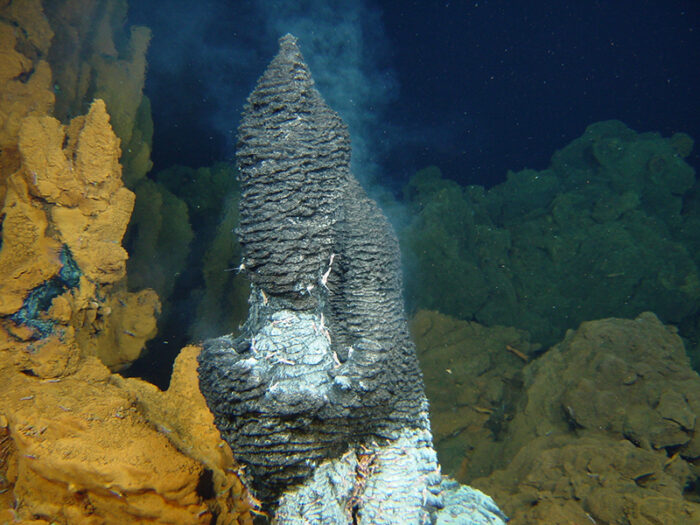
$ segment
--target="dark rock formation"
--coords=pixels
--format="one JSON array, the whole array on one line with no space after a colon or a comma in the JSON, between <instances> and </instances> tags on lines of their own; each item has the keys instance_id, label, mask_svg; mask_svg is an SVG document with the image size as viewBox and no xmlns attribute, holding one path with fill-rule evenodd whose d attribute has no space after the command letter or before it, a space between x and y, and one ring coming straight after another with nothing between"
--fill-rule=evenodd
<instances>
[{"instance_id":1,"label":"dark rock formation","mask_svg":"<svg viewBox=\"0 0 700 525\"><path fill-rule=\"evenodd\" d=\"M443 480L432 443L422 377L404 316L398 242L387 220L349 172L350 146L346 125L322 100L291 34L280 39L280 50L250 95L239 131L238 157L241 188L239 236L243 254L241 268L251 280L250 313L239 337L226 336L206 342L199 358L200 387L215 418L215 423L239 460L246 464L255 493L276 511L275 523L502 523L502 515L490 498L467 487L452 491L459 504L439 518Z\"/></svg>"},{"instance_id":2,"label":"dark rock formation","mask_svg":"<svg viewBox=\"0 0 700 525\"><path fill-rule=\"evenodd\" d=\"M428 429L427 408L421 376L403 313L398 243L386 219L349 172L350 151L349 136L342 119L326 105L315 86L292 36L282 38L279 51L250 96L239 131L238 156L242 196L239 234L243 252L243 264L254 288L250 318L239 341L222 338L207 343L201 359L202 389L217 417L217 423L239 459L248 464L257 488L271 489L270 495L304 477L319 460L344 452L350 442L393 437L403 427ZM274 328L295 324L287 333L288 343L264 361L268 367L254 366L246 359L275 337ZM321 333L329 348L309 348L309 342ZM274 317L272 329L262 328ZM278 395L270 386L280 384Z\"/></svg>"}]
</instances>

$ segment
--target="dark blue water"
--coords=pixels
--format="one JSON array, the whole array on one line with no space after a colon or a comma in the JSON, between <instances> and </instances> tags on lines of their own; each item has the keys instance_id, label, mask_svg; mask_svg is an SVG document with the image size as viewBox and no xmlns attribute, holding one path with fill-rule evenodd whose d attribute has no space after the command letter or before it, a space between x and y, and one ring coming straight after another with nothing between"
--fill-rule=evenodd
<instances>
[{"instance_id":1,"label":"dark blue water","mask_svg":"<svg viewBox=\"0 0 700 525\"><path fill-rule=\"evenodd\" d=\"M450 179L489 186L504 180L507 169L545 168L553 152L580 135L588 124L605 119L618 118L638 131L685 132L700 138L700 114L697 105L700 82L700 3L694 0L648 1L468 1L340 1L256 2L157 0L131 3L129 21L153 28L146 91L152 100L155 129L153 157L156 171L176 163L199 167L234 156L236 123L244 100L275 51L277 37L288 30L296 34L323 94L350 124L355 150L355 170L360 178L399 188L418 168L436 163ZM698 167L697 152L689 162Z\"/></svg>"}]
</instances>

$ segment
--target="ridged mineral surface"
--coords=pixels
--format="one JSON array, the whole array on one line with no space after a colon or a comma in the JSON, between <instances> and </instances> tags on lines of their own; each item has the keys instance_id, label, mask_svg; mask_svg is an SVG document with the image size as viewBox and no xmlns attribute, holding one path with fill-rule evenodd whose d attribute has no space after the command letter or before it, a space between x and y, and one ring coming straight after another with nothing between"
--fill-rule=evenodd
<instances>
[{"instance_id":1,"label":"ridged mineral surface","mask_svg":"<svg viewBox=\"0 0 700 525\"><path fill-rule=\"evenodd\" d=\"M200 384L218 427L238 458L245 463L259 496L276 508L276 523L429 523L437 521L442 479L432 443L422 378L404 315L398 242L387 220L349 172L350 142L344 122L322 101L293 37L289 34L280 40L280 49L250 95L239 131L238 155L241 189L239 237L243 252L242 269L252 282L250 315L239 338L227 336L205 342L200 358ZM456 512L457 520L471 519L473 523L500 523L502 516L489 497L467 488L469 513Z\"/></svg>"},{"instance_id":2,"label":"ridged mineral surface","mask_svg":"<svg viewBox=\"0 0 700 525\"><path fill-rule=\"evenodd\" d=\"M422 388L422 380L403 315L397 241L389 225L373 201L368 199L349 171L350 150L349 137L343 121L323 101L291 35L282 39L280 51L262 76L249 99L240 128L238 154L242 192L240 234L245 269L255 289L253 310L245 337L234 343L241 353L232 353L229 340L215 340L206 345L201 361L202 387L217 415L221 430L234 447L236 454L251 465L251 472L269 485L286 486L291 480L300 479L320 460L343 451L349 442L389 436L405 425L427 429L427 404Z\"/></svg>"}]
</instances>

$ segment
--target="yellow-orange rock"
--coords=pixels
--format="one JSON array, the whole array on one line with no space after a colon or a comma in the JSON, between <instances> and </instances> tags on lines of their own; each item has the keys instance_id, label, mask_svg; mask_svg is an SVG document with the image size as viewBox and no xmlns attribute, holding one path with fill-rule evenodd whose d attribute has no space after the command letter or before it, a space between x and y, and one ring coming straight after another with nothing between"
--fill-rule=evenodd
<instances>
[{"instance_id":1,"label":"yellow-orange rock","mask_svg":"<svg viewBox=\"0 0 700 525\"><path fill-rule=\"evenodd\" d=\"M43 13L40 0L29 0L25 2L0 2L0 207L5 199L7 177L18 169L20 160L17 150L17 138L22 121L27 115L44 115L52 110L54 103L54 94L51 88L52 77L50 67L44 57L53 34Z\"/></svg>"},{"instance_id":2,"label":"yellow-orange rock","mask_svg":"<svg viewBox=\"0 0 700 525\"><path fill-rule=\"evenodd\" d=\"M25 53L31 56L46 55L54 34L44 14L41 0L24 0L18 1L3 2L2 11L3 18L11 21L19 27L22 28L21 35L26 44L23 46Z\"/></svg>"},{"instance_id":3,"label":"yellow-orange rock","mask_svg":"<svg viewBox=\"0 0 700 525\"><path fill-rule=\"evenodd\" d=\"M123 30L127 9L126 0L59 0L55 2L30 1L0 2L0 219L3 240L0 259L0 345L19 344L31 357L30 369L54 376L62 375L60 361L29 350L29 341L39 336L48 337L53 324L68 348L81 350L84 355L97 355L116 371L133 361L156 331L155 322L161 305L153 293L144 291L133 297L124 288L126 253L121 244L133 208L134 195L123 186L119 135L127 142L129 170L143 176L150 166L149 154L152 129L149 106L142 95L146 64L145 55L151 32L146 28L131 28L131 36ZM55 281L68 256L74 259L83 276L78 287ZM110 116L103 101L91 100L101 94L108 100ZM55 103L62 122L51 117ZM88 115L72 118L89 109Z\"/></svg>"},{"instance_id":4,"label":"yellow-orange rock","mask_svg":"<svg viewBox=\"0 0 700 525\"><path fill-rule=\"evenodd\" d=\"M22 325L18 327L12 323L4 322L4 326L0 326L0 350L7 350L11 352L8 357L14 366L28 374L44 379L53 380L71 374L77 369L82 353L74 338L75 330L70 326L64 327L51 333L45 337L36 339L34 331L23 329Z\"/></svg>"},{"instance_id":5,"label":"yellow-orange rock","mask_svg":"<svg viewBox=\"0 0 700 525\"><path fill-rule=\"evenodd\" d=\"M112 119L112 127L122 142L122 164L124 168L124 181L130 188L149 171L152 165L150 161L152 126L149 103L142 94L146 69L146 53L150 38L150 29L140 26L124 27L127 10L127 0L73 0L53 3L47 10L47 15L56 34L50 51L49 60L54 71L57 90L56 117L65 122L73 115L83 113L88 102L95 98L104 99Z\"/></svg>"},{"instance_id":6,"label":"yellow-orange rock","mask_svg":"<svg viewBox=\"0 0 700 525\"><path fill-rule=\"evenodd\" d=\"M2 218L2 247L0 251L0 315L8 315L14 313L21 307L28 292L56 274L61 266L59 258L60 242L56 239L47 236L48 221L40 203L32 201L26 183L22 178L13 177L8 181L4 205L0 214Z\"/></svg>"},{"instance_id":7,"label":"yellow-orange rock","mask_svg":"<svg viewBox=\"0 0 700 525\"><path fill-rule=\"evenodd\" d=\"M22 373L12 357L13 348L0 349L0 381L4 387L0 402L0 490L12 496L14 510L8 517L23 519L39 517L51 523L111 524L134 523L209 524L215 515L218 523L252 524L247 493L236 474L237 468L229 448L220 438L198 387L196 371L197 348L191 347L183 351L176 364L170 389L165 393L142 381L113 375L97 358L89 357L82 361L76 372L58 379L46 380ZM0 502L10 503L8 496L1 496Z\"/></svg>"},{"instance_id":8,"label":"yellow-orange rock","mask_svg":"<svg viewBox=\"0 0 700 525\"><path fill-rule=\"evenodd\" d=\"M6 315L19 309L28 292L57 273L61 266L58 255L61 244L67 245L84 274L96 283L113 283L124 277L127 254L120 244L133 206L133 194L122 186L120 177L118 140L111 130L103 101L96 101L87 117L78 119L71 126L72 133L66 137L64 127L52 117L26 117L20 133L19 149L22 160L22 169L8 179L3 216L3 243L0 255L0 315ZM55 232L47 233L48 223ZM63 149L64 139L68 145Z\"/></svg>"},{"instance_id":9,"label":"yellow-orange rock","mask_svg":"<svg viewBox=\"0 0 700 525\"><path fill-rule=\"evenodd\" d=\"M86 116L76 117L67 127L48 116L29 116L24 119L18 137L20 168L7 179L5 202L1 211L3 244L0 250L0 317L0 347L14 346L23 349L27 368L42 377L58 377L69 372L75 359L74 352L98 356L115 371L137 359L147 340L155 335L160 304L157 295L151 289L129 294L124 280L127 254L120 244L134 204L134 194L123 186L119 161L119 141L111 128L104 103L97 99ZM57 359L50 350L54 345L46 343L59 339L70 358ZM75 265L71 284L58 272L65 272L69 263Z\"/></svg>"},{"instance_id":10,"label":"yellow-orange rock","mask_svg":"<svg viewBox=\"0 0 700 525\"><path fill-rule=\"evenodd\" d=\"M0 372L5 388L0 410L6 419L15 450L9 461L7 476L12 485L20 516L37 515L66 523L131 523L154 519L158 523L206 523L205 518L198 519L197 514L207 509L195 493L203 469L196 462L183 456L138 413L128 395L108 382L110 372L94 358L90 359L77 374L51 384L4 367Z\"/></svg>"},{"instance_id":11,"label":"yellow-orange rock","mask_svg":"<svg viewBox=\"0 0 700 525\"><path fill-rule=\"evenodd\" d=\"M95 101L87 114L64 125L50 116L54 100L51 72L45 58L54 43L39 0L0 2L0 295L0 522L44 524L205 523L250 524L251 501L238 478L230 449L220 439L197 385L195 348L188 349L178 361L171 387L165 394L137 379L126 380L109 372L133 361L156 329L159 300L154 291L128 292L125 277L126 252L120 245L135 199L121 182L120 149L103 101ZM52 14L80 11L85 4L101 10L103 28L88 47L95 53L115 54L110 25L127 4L123 1L72 0L45 3ZM145 68L146 30L136 30L131 41L133 61L116 64L118 74L109 73L106 60L102 79L117 79L112 88L119 90L118 81ZM84 93L89 72L81 66L75 93ZM127 124L139 103L137 99L120 119ZM148 155L139 154L145 167Z\"/></svg>"},{"instance_id":12,"label":"yellow-orange rock","mask_svg":"<svg viewBox=\"0 0 700 525\"><path fill-rule=\"evenodd\" d=\"M160 523L187 524L211 523L214 515L219 523L252 523L249 512L253 503L238 479L230 450L220 439L197 385L195 348L184 353L176 369L171 389L166 394L143 382L112 375L103 362L116 369L136 359L146 340L155 334L159 301L154 291L128 292L123 278L126 253L119 245L133 205L133 196L120 181L119 147L103 103L97 100L87 116L74 119L67 128L51 117L25 116L18 139L19 168L2 182L6 192L2 210L2 247L0 251L0 405L0 507L0 519L20 523ZM177 407L186 407L187 413L177 413Z\"/></svg>"},{"instance_id":13,"label":"yellow-orange rock","mask_svg":"<svg viewBox=\"0 0 700 525\"><path fill-rule=\"evenodd\" d=\"M213 492L216 496L212 509L217 516L218 523L247 523L251 518L250 511L256 504L236 475L243 470L237 465L227 444L222 440L218 431L214 425L214 419L199 389L197 370L197 357L200 351L200 347L188 346L181 351L175 362L169 388L164 393L152 384L136 379L123 379L119 376L114 376L114 383L133 393L138 400L139 409L153 425L168 436L178 449L206 466L212 473Z\"/></svg>"},{"instance_id":14,"label":"yellow-orange rock","mask_svg":"<svg viewBox=\"0 0 700 525\"><path fill-rule=\"evenodd\" d=\"M29 115L44 115L50 112L54 103L54 94L51 88L51 72L48 62L40 57L41 52L45 53L53 34L43 13L40 0L28 0L23 2L13 2L0 6L0 150L4 156L6 148L15 149L19 129L23 119ZM28 56L17 51L18 38L22 39L23 47L33 56ZM26 30L18 31L14 23Z\"/></svg>"},{"instance_id":15,"label":"yellow-orange rock","mask_svg":"<svg viewBox=\"0 0 700 525\"><path fill-rule=\"evenodd\" d=\"M146 342L155 336L157 332L156 317L160 310L160 302L157 294L151 288L131 293L126 291L124 281L112 288L110 295L101 303L89 298L85 306L73 320L76 330L76 338L80 347L85 355L95 355L112 370L117 371L127 366L138 358Z\"/></svg>"},{"instance_id":16,"label":"yellow-orange rock","mask_svg":"<svg viewBox=\"0 0 700 525\"><path fill-rule=\"evenodd\" d=\"M96 99L87 116L74 119L66 132L58 121L50 117L28 117L24 123L20 135L19 147L23 162L22 171L32 194L54 205L49 208L51 218L63 242L68 245L76 261L86 276L99 283L113 283L124 277L127 254L120 244L133 208L134 194L122 186L119 162L119 142L110 125L104 102Z\"/></svg>"}]
</instances>

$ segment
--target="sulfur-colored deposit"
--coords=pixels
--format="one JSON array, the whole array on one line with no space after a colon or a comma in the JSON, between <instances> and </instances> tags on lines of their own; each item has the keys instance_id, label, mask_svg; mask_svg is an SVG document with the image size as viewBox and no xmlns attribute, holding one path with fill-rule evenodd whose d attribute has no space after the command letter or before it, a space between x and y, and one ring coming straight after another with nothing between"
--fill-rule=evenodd
<instances>
[{"instance_id":1,"label":"sulfur-colored deposit","mask_svg":"<svg viewBox=\"0 0 700 525\"><path fill-rule=\"evenodd\" d=\"M39 516L49 521L61 519L69 523L99 523L106 519L123 523L158 518L161 522L205 523L192 517L207 510L201 499L196 497L196 489L204 469L192 459L182 457L164 434L158 432L136 408L136 400L125 391L110 383L110 371L93 357L83 362L76 373L49 382L20 373L7 366L2 369L4 390L2 410L6 417L5 430L12 442L5 460L5 480L11 484L15 499L15 510L20 517Z\"/></svg>"},{"instance_id":2,"label":"sulfur-colored deposit","mask_svg":"<svg viewBox=\"0 0 700 525\"><path fill-rule=\"evenodd\" d=\"M35 345L35 341L60 339L61 343L85 355L99 355L108 366L118 367L136 359L145 341L155 334L155 317L159 308L158 296L146 290L133 294L126 292L123 283L127 253L120 245L133 208L134 195L122 185L118 140L111 129L104 102L97 100L85 117L77 117L66 127L52 117L27 116L21 125L18 140L20 168L8 177L3 212L3 245L0 254L0 282L3 346L20 341L40 354L48 347L42 343ZM60 369L51 372L34 370L39 375L60 375ZM42 360L33 354L29 362Z\"/></svg>"},{"instance_id":3,"label":"sulfur-colored deposit","mask_svg":"<svg viewBox=\"0 0 700 525\"><path fill-rule=\"evenodd\" d=\"M134 195L122 182L120 139L114 134L105 102L96 98L85 113L62 123L51 114L54 100L48 56L52 32L38 2L12 2L0 7L0 84L1 160L0 167L0 222L2 229L0 256L0 523L173 523L211 523L213 515L222 523L250 523L251 501L238 478L239 468L213 426L213 420L198 389L195 360L198 348L187 348L176 366L170 390L164 393L137 379L125 380L111 372L133 363L155 332L160 303L154 290L128 291L126 283L127 253L121 244L134 207ZM14 27L28 27L26 32L16 32ZM187 406L187 417L178 411Z\"/></svg>"},{"instance_id":4,"label":"sulfur-colored deposit","mask_svg":"<svg viewBox=\"0 0 700 525\"><path fill-rule=\"evenodd\" d=\"M160 393L152 385L136 379L125 380L113 374L94 356L83 359L74 373L53 379L43 379L21 372L5 350L0 371L4 389L0 408L0 491L4 519L36 517L40 523L137 523L208 524L215 515L224 523L250 523L248 496L238 478L238 469L227 446L219 437L213 426L213 420L198 389L194 363L199 349L193 347L184 350L175 368L171 389Z\"/></svg>"}]
</instances>

